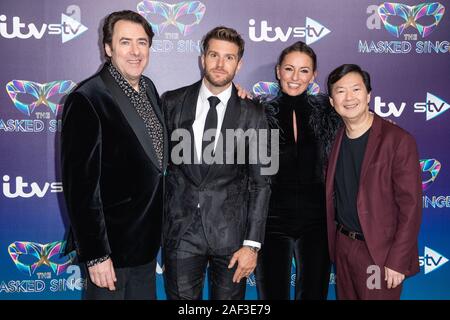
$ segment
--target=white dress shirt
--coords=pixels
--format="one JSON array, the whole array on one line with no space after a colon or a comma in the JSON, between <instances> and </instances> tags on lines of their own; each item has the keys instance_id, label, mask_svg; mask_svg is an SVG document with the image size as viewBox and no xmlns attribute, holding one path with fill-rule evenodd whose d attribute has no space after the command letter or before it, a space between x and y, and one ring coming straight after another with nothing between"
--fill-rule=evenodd
<instances>
[{"instance_id":1,"label":"white dress shirt","mask_svg":"<svg viewBox=\"0 0 450 320\"><path fill-rule=\"evenodd\" d=\"M210 105L208 99L211 96L215 96L205 85L203 80L202 83L199 94L197 102L195 120L192 125L194 136L195 148L198 162L199 161L202 153L202 141L203 135L207 114L210 108ZM216 106L218 123L217 122L216 138L220 132L229 98L231 97L232 87L231 82L229 87L216 96L220 99L220 103ZM217 143L218 139L219 138L215 139L214 150L215 150Z\"/></svg>"},{"instance_id":2,"label":"white dress shirt","mask_svg":"<svg viewBox=\"0 0 450 320\"><path fill-rule=\"evenodd\" d=\"M215 95L206 87L203 79L202 83L197 101L195 119L192 125L194 136L194 140L197 159L200 163L202 152L202 140L207 114L210 108L210 106L208 98ZM218 137L220 133L227 105L232 93L232 85L231 84L223 91L215 96L219 97L220 103L216 106L218 123L215 136ZM254 247L261 248L261 243L249 240L245 240L243 243L244 247L246 245ZM214 146L214 151L217 145L218 138L216 138Z\"/></svg>"}]
</instances>

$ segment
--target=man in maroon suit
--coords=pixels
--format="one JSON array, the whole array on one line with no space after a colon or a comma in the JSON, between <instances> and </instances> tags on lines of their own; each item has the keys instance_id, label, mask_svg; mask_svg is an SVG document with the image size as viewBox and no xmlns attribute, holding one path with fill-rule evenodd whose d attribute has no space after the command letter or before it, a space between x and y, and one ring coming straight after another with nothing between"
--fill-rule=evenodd
<instances>
[{"instance_id":1,"label":"man in maroon suit","mask_svg":"<svg viewBox=\"0 0 450 320\"><path fill-rule=\"evenodd\" d=\"M370 112L368 107L371 89L369 74L356 65L346 64L337 68L329 75L327 84L331 104L342 118L345 125L338 133L331 152L328 166L326 184L328 234L330 258L336 265L337 299L399 299L404 278L419 273L419 266L417 242L421 219L421 175L417 147L414 139L408 132Z\"/></svg>"}]
</instances>

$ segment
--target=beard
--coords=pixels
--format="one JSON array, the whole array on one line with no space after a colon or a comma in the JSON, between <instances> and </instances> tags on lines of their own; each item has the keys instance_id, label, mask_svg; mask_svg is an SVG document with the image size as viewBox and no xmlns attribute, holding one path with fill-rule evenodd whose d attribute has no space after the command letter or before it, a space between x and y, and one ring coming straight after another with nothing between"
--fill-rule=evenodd
<instances>
[{"instance_id":1,"label":"beard","mask_svg":"<svg viewBox=\"0 0 450 320\"><path fill-rule=\"evenodd\" d=\"M231 74L229 74L224 78L220 80L215 80L213 75L211 74L210 70L205 70L205 74L204 75L207 81L216 87L222 87L228 85L233 79L235 75L235 71Z\"/></svg>"}]
</instances>

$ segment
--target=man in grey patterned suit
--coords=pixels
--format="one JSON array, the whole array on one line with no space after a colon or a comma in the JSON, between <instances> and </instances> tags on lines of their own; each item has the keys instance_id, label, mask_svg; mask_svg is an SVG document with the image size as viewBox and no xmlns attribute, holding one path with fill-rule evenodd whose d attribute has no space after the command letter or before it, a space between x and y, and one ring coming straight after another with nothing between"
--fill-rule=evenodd
<instances>
[{"instance_id":1,"label":"man in grey patterned suit","mask_svg":"<svg viewBox=\"0 0 450 320\"><path fill-rule=\"evenodd\" d=\"M165 220L163 224L163 248L165 267L165 288L169 299L201 299L206 268L209 263L210 299L244 299L246 279L255 268L259 249L263 240L270 192L269 177L261 174L261 164L258 160L253 163L233 161L221 164L207 161L211 153L211 145L214 145L214 155L230 155L229 150L224 151L230 140L225 131L239 129L245 131L254 129L258 132L268 128L264 111L261 106L247 99L240 99L232 80L242 64L244 41L233 28L217 27L206 34L203 40L202 64L204 71L203 80L189 86L165 93L162 98L167 127L170 135L183 131L188 133L192 141L189 153L199 164L180 162L173 158L168 168L165 204ZM208 131L218 138L208 145ZM250 141L245 141L246 154L250 153ZM235 144L232 150L240 152ZM222 138L224 143L218 143Z\"/></svg>"}]
</instances>

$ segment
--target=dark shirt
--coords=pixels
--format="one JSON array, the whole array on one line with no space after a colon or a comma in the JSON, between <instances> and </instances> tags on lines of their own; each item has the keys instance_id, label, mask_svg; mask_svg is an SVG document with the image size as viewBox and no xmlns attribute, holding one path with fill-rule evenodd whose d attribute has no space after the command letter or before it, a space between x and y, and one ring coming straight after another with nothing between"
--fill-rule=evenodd
<instances>
[{"instance_id":1,"label":"dark shirt","mask_svg":"<svg viewBox=\"0 0 450 320\"><path fill-rule=\"evenodd\" d=\"M368 139L370 128L361 136L355 139L351 139L344 133L336 168L335 180L336 204L335 202L336 212L336 221L344 226L348 230L362 233L357 210L357 199L361 168Z\"/></svg>"},{"instance_id":2,"label":"dark shirt","mask_svg":"<svg viewBox=\"0 0 450 320\"><path fill-rule=\"evenodd\" d=\"M280 130L279 161L279 171L272 178L272 195L270 200L268 220L266 224L268 232L280 232L287 233L293 236L297 236L306 228L325 223L325 208L324 185L322 180L323 160L320 154L320 143L314 132L310 121L313 108L306 93L294 97L282 94L269 104L274 108L274 115L276 126L271 128ZM293 112L295 112L297 129L297 140L295 142L293 124Z\"/></svg>"}]
</instances>

